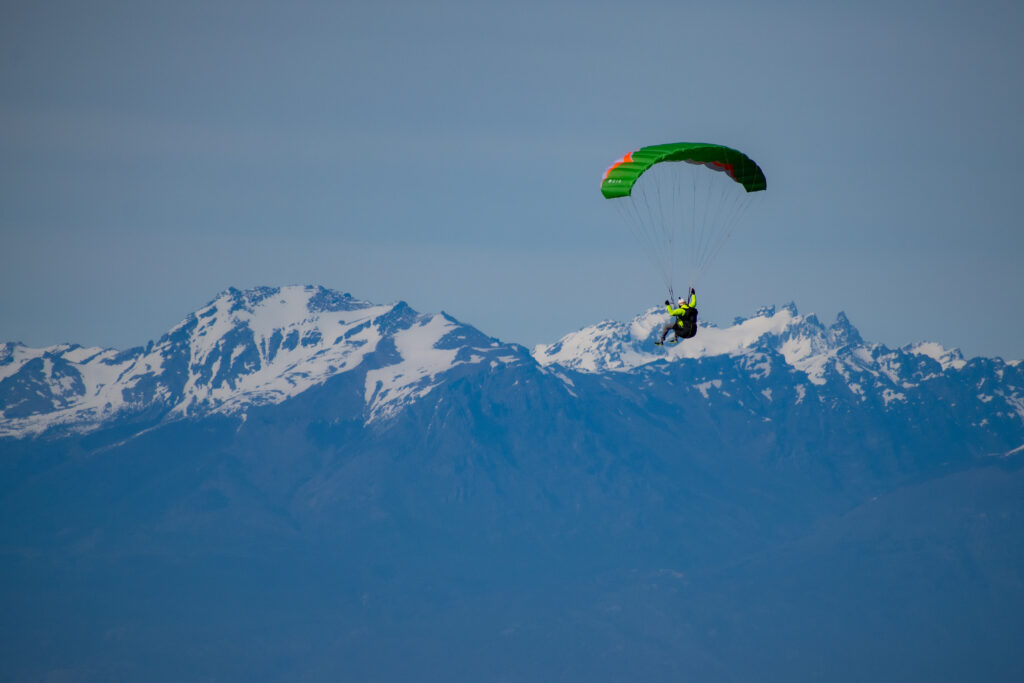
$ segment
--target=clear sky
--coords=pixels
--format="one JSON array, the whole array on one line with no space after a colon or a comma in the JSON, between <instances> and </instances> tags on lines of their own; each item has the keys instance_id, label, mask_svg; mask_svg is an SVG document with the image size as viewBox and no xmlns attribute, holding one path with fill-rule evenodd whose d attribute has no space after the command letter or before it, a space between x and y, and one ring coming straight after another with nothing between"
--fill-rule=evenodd
<instances>
[{"instance_id":1,"label":"clear sky","mask_svg":"<svg viewBox=\"0 0 1024 683\"><path fill-rule=\"evenodd\" d=\"M836 2L386 2L12 2L7 0L0 21L0 338L39 346L68 341L125 348L155 338L229 286L320 284L380 303L402 299L420 311L446 311L492 336L531 346L604 319L626 319L665 298L660 279L599 192L600 176L614 159L639 146L674 141L711 141L744 150L763 167L769 189L701 283L701 318L724 324L765 304L793 303L829 323L843 309L867 339L894 346L928 339L975 354L1024 359L1020 167L1024 149L1024 5L1018 1Z\"/></svg>"}]
</instances>

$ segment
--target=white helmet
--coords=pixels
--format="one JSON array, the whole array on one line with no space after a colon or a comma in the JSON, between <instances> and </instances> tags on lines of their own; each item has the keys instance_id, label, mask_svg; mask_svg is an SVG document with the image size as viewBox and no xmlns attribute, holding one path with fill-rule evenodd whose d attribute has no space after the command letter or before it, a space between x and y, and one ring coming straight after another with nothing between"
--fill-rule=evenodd
<instances>
[{"instance_id":1,"label":"white helmet","mask_svg":"<svg viewBox=\"0 0 1024 683\"><path fill-rule=\"evenodd\" d=\"M686 304L686 300L684 298L680 297L677 302L677 307L681 307L685 305Z\"/></svg>"}]
</instances>

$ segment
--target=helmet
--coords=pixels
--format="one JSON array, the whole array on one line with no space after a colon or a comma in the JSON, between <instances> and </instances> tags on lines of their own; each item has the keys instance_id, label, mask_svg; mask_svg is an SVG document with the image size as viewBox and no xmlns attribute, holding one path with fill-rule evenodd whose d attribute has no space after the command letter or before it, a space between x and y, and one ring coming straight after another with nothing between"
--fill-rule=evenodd
<instances>
[{"instance_id":1,"label":"helmet","mask_svg":"<svg viewBox=\"0 0 1024 683\"><path fill-rule=\"evenodd\" d=\"M681 307L685 305L686 304L686 300L684 298L680 297L677 302L677 307Z\"/></svg>"}]
</instances>

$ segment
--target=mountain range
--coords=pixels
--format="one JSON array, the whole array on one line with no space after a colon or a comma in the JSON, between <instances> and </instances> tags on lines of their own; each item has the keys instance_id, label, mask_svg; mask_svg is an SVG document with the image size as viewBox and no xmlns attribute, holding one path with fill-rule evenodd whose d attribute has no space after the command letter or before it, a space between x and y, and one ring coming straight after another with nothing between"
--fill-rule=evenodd
<instances>
[{"instance_id":1,"label":"mountain range","mask_svg":"<svg viewBox=\"0 0 1024 683\"><path fill-rule=\"evenodd\" d=\"M724 328L702 323L697 337L674 346L653 346L665 313L652 308L627 322L604 321L531 349L498 340L446 314L419 314L404 303L378 305L316 286L228 290L147 346L121 351L65 344L39 349L12 342L0 346L0 574L4 587L0 678L83 680L878 680L1019 680L1024 664L1015 644L1024 633L1024 368L1019 361L972 357L926 342L895 349L865 341L843 313L829 326L791 305L763 309Z\"/></svg>"}]
</instances>

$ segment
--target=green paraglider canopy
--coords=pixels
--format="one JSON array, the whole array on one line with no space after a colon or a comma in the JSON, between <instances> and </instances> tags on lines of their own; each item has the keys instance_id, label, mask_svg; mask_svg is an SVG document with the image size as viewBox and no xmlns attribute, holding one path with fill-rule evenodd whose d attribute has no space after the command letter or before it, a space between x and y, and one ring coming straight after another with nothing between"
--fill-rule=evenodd
<instances>
[{"instance_id":1,"label":"green paraglider canopy","mask_svg":"<svg viewBox=\"0 0 1024 683\"><path fill-rule=\"evenodd\" d=\"M742 152L725 146L706 143L681 142L643 147L622 157L606 170L602 180L601 191L620 214L656 266L668 290L672 292L676 276L685 273L692 287L716 257L729 239L753 197L766 189L766 178L760 167Z\"/></svg>"},{"instance_id":2,"label":"green paraglider canopy","mask_svg":"<svg viewBox=\"0 0 1024 683\"><path fill-rule=\"evenodd\" d=\"M643 173L655 164L663 162L686 162L703 165L712 170L724 172L743 187L748 193L766 190L766 179L760 167L742 152L725 146L703 143L671 143L640 148L617 161L606 171L602 182L601 191L606 198L629 196L635 183Z\"/></svg>"}]
</instances>

